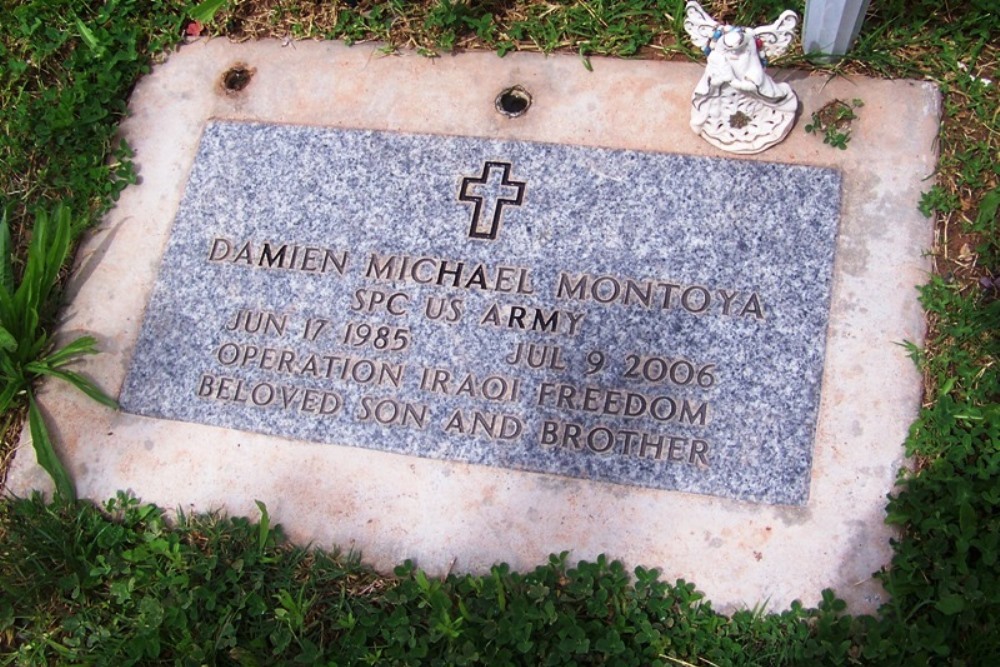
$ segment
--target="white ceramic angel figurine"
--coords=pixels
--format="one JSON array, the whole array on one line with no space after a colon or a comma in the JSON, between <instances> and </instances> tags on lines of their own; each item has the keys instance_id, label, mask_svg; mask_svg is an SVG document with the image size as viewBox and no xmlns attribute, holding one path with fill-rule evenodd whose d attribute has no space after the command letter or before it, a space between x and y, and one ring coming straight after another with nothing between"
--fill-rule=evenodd
<instances>
[{"instance_id":1,"label":"white ceramic angel figurine","mask_svg":"<svg viewBox=\"0 0 1000 667\"><path fill-rule=\"evenodd\" d=\"M707 14L697 1L690 0L686 4L684 26L694 44L707 54L707 67L693 94L691 124L693 130L714 146L733 153L750 154L760 152L780 142L790 131L796 116L798 101L789 84L775 82L765 71L767 59L783 54L793 40L799 17L788 9L772 24L755 28L722 25Z\"/></svg>"}]
</instances>

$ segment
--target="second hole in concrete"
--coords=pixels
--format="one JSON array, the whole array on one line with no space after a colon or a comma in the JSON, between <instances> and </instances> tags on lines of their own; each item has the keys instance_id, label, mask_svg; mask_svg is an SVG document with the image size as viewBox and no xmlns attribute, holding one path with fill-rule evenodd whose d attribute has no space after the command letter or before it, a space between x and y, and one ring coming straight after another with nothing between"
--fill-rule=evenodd
<instances>
[{"instance_id":1,"label":"second hole in concrete","mask_svg":"<svg viewBox=\"0 0 1000 667\"><path fill-rule=\"evenodd\" d=\"M522 87L518 85L503 90L497 97L495 101L495 106L497 111L502 114L509 117L517 117L524 114L531 105L532 99L529 93Z\"/></svg>"},{"instance_id":2,"label":"second hole in concrete","mask_svg":"<svg viewBox=\"0 0 1000 667\"><path fill-rule=\"evenodd\" d=\"M223 74L222 81L223 88L228 92L238 92L244 89L250 82L255 71L243 64L239 64L233 66Z\"/></svg>"}]
</instances>

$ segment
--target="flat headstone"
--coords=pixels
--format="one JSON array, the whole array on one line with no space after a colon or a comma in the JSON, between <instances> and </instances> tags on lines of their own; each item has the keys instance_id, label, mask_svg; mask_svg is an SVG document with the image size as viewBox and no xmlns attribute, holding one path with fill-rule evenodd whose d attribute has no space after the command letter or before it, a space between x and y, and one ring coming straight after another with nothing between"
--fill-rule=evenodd
<instances>
[{"instance_id":1,"label":"flat headstone","mask_svg":"<svg viewBox=\"0 0 1000 667\"><path fill-rule=\"evenodd\" d=\"M387 451L782 504L803 504L808 497L813 435L818 408L840 190L840 175L831 169L547 144L278 125L214 122L206 126L120 399L123 411L335 444L353 444Z\"/></svg>"},{"instance_id":2,"label":"flat headstone","mask_svg":"<svg viewBox=\"0 0 1000 667\"><path fill-rule=\"evenodd\" d=\"M591 73L574 57L480 53L435 59L384 56L373 46L212 42L186 46L138 85L123 133L137 154L140 178L81 251L63 331L97 335L102 351L84 369L123 404L111 412L58 385L47 386L42 398L62 454L84 496L106 498L123 488L167 507L255 514L258 499L297 541L356 548L378 568L412 557L429 572L481 571L502 560L524 569L568 548L578 559L606 554L694 581L721 607L814 601L830 585L860 610L871 610L883 597L872 574L891 554L883 513L920 395L920 377L897 342L923 340L923 319L914 287L925 280L931 229L915 207L933 169L939 98L930 84L788 76L807 114L835 97L864 99L865 107L848 151L834 151L798 128L783 144L754 159L734 160L703 143L687 129L687 103L701 69L696 65L594 59ZM8 486L17 494L47 484L28 447L19 452ZM512 119L496 112L496 95L519 84L534 98L526 114ZM254 73L248 87L233 94L220 83L235 64Z\"/></svg>"}]
</instances>

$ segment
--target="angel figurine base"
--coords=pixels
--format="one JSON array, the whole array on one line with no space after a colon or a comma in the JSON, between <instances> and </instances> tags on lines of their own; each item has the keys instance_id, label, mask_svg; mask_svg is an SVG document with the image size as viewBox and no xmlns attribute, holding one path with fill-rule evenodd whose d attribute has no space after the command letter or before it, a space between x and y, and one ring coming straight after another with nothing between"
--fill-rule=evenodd
<instances>
[{"instance_id":1,"label":"angel figurine base","mask_svg":"<svg viewBox=\"0 0 1000 667\"><path fill-rule=\"evenodd\" d=\"M753 28L723 25L711 18L694 0L686 4L685 28L694 43L707 54L707 67L692 96L691 128L710 144L728 152L743 154L758 153L782 141L794 125L798 109L798 101L789 84L776 82L764 71L768 58L782 54L793 40L798 18L794 12L785 11L774 24Z\"/></svg>"},{"instance_id":2,"label":"angel figurine base","mask_svg":"<svg viewBox=\"0 0 1000 667\"><path fill-rule=\"evenodd\" d=\"M691 129L712 145L722 150L739 154L752 154L761 152L781 142L793 128L797 110L797 97L789 93L787 105L774 106L727 86L716 94L699 97L697 92L692 98Z\"/></svg>"}]
</instances>

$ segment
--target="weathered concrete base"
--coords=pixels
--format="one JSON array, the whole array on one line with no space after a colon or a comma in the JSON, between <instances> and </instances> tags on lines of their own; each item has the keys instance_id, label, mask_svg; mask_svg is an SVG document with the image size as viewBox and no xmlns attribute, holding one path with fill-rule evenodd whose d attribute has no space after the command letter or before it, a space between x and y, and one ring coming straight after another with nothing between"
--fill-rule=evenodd
<instances>
[{"instance_id":1,"label":"weathered concrete base","mask_svg":"<svg viewBox=\"0 0 1000 667\"><path fill-rule=\"evenodd\" d=\"M926 281L932 230L915 207L934 170L939 98L931 83L812 77L796 72L778 72L776 79L790 82L803 104L802 119L785 142L754 159L840 168L844 179L843 205L810 500L803 508L772 506L409 457L361 449L300 442L198 425L160 421L107 410L62 385L49 385L41 394L55 440L83 496L102 500L125 488L144 500L186 511L220 509L254 517L260 499L296 542L360 549L367 561L384 570L408 557L432 573L485 570L497 561L529 569L562 549L581 559L604 553L633 565L656 566L668 580L681 577L694 582L723 610L765 602L781 609L797 598L814 605L824 587L834 587L857 612L874 610L885 595L871 574L889 562L891 529L883 523L885 501L903 459L902 444L920 401L920 377L897 342L922 341L925 322L914 287ZM591 73L574 56L474 53L428 60L411 53L387 56L373 46L268 42L234 45L220 40L187 45L138 85L122 133L136 152L141 184L125 191L119 204L81 249L62 334L94 334L103 352L82 368L112 395L119 391L205 120L221 118L569 143L582 145L723 156L688 129L688 105L701 65L594 59ZM801 130L811 113L836 97L866 102L848 151L835 151ZM18 494L50 487L26 441L9 476L9 491ZM500 91L518 83L534 97L528 113L512 120L497 113L493 102ZM256 71L242 93L226 93L219 84L224 72L239 62Z\"/></svg>"}]
</instances>

